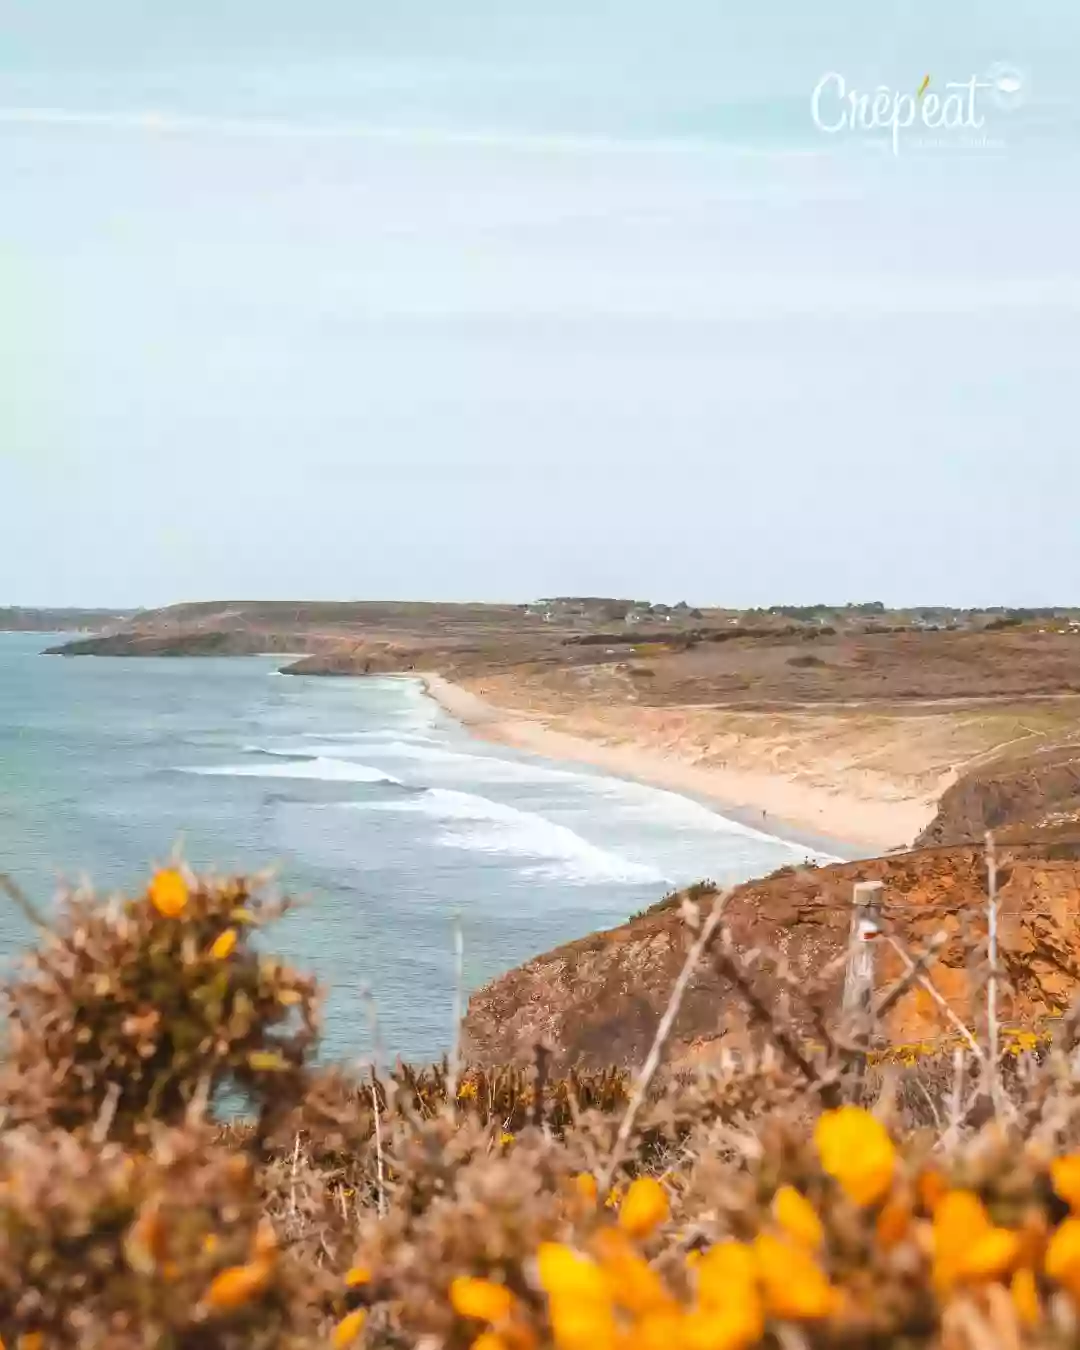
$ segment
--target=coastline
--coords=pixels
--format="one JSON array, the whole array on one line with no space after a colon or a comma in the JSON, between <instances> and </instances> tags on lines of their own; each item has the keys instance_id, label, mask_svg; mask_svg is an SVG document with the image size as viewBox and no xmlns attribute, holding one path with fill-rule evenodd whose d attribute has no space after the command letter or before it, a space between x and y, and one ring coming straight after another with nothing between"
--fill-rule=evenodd
<instances>
[{"instance_id":1,"label":"coastline","mask_svg":"<svg viewBox=\"0 0 1080 1350\"><path fill-rule=\"evenodd\" d=\"M645 743L615 744L558 730L536 715L499 706L434 672L418 672L412 677L419 679L426 693L445 711L479 737L554 760L584 764L610 774L692 797L746 828L840 861L856 860L906 846L925 822L926 804L865 801L842 793L828 792L763 769L756 771L698 766L686 758L658 752Z\"/></svg>"}]
</instances>

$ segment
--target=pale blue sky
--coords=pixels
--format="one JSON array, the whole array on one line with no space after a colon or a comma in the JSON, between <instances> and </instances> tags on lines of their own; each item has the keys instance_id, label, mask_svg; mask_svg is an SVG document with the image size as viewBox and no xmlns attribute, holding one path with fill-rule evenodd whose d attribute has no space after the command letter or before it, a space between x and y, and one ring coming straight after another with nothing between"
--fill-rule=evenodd
<instances>
[{"instance_id":1,"label":"pale blue sky","mask_svg":"<svg viewBox=\"0 0 1080 1350\"><path fill-rule=\"evenodd\" d=\"M186 0L0 0L0 602L150 604L227 595L526 599L541 593L601 592L738 604L826 600L1080 602L1078 409L1080 181L1080 8L1074 2L886 3L692 0L392 0ZM985 106L991 146L905 146L898 158L868 135L826 137L812 125L810 92L829 69L860 89L970 79L1001 61L1024 76L1020 107Z\"/></svg>"}]
</instances>

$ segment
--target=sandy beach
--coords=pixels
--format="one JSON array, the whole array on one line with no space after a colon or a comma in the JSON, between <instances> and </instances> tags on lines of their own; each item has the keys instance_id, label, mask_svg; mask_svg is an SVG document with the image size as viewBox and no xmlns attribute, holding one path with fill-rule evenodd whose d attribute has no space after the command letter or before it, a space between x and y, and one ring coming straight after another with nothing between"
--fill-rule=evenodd
<instances>
[{"instance_id":1,"label":"sandy beach","mask_svg":"<svg viewBox=\"0 0 1080 1350\"><path fill-rule=\"evenodd\" d=\"M883 728L872 719L816 714L757 714L581 704L564 711L530 706L529 692L507 676L485 676L484 693L430 672L422 676L430 696L479 736L553 759L576 762L705 800L721 811L758 828L848 856L906 847L934 816L938 797L955 775L950 765L928 771L923 757L906 774L894 755L892 773L866 765L867 751L895 728ZM853 730L862 743L862 756L854 754L850 739Z\"/></svg>"}]
</instances>

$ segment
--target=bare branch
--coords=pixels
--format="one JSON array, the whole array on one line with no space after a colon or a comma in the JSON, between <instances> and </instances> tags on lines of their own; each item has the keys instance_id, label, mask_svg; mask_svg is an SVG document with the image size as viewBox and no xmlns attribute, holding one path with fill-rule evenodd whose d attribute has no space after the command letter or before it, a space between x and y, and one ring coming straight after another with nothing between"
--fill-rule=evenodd
<instances>
[{"instance_id":1,"label":"bare branch","mask_svg":"<svg viewBox=\"0 0 1080 1350\"><path fill-rule=\"evenodd\" d=\"M714 961L721 973L730 980L747 1005L755 1022L768 1028L772 1040L782 1053L812 1085L818 1088L826 1105L838 1105L841 1101L836 1083L826 1083L795 1038L777 1019L760 998L747 976L745 966L731 944L730 935L725 933L722 950L714 954Z\"/></svg>"},{"instance_id":2,"label":"bare branch","mask_svg":"<svg viewBox=\"0 0 1080 1350\"><path fill-rule=\"evenodd\" d=\"M880 1020L932 966L948 940L948 933L944 930L939 930L932 938L927 947L901 978L886 992L873 1010L874 1020Z\"/></svg>"},{"instance_id":3,"label":"bare branch","mask_svg":"<svg viewBox=\"0 0 1080 1350\"><path fill-rule=\"evenodd\" d=\"M917 974L916 979L918 984L929 993L981 1063L985 1065L985 1057L981 1048L969 1029L953 1011L941 994L928 978L923 974ZM902 944L891 934L885 934L886 940L898 954L909 972L913 970L915 965Z\"/></svg>"},{"instance_id":4,"label":"bare branch","mask_svg":"<svg viewBox=\"0 0 1080 1350\"><path fill-rule=\"evenodd\" d=\"M35 926L45 932L51 932L50 926L26 895L8 874L0 872L0 888L15 904L29 921Z\"/></svg>"},{"instance_id":5,"label":"bare branch","mask_svg":"<svg viewBox=\"0 0 1080 1350\"><path fill-rule=\"evenodd\" d=\"M652 1080L660 1064L665 1046L683 1001L688 986L704 954L713 940L731 892L727 890L717 894L707 918L689 952L677 978L664 1013L658 1025L651 1048L643 1066L637 1077L628 1107L620 1124L611 1152L598 1180L600 1195L606 1194L617 1169Z\"/></svg>"}]
</instances>

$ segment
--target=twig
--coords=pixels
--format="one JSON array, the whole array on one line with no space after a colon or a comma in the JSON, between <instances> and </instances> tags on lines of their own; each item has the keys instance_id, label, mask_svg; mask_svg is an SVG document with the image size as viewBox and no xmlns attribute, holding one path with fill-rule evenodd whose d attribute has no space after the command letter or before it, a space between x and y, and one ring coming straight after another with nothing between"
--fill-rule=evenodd
<instances>
[{"instance_id":1,"label":"twig","mask_svg":"<svg viewBox=\"0 0 1080 1350\"><path fill-rule=\"evenodd\" d=\"M107 1088L105 1096L91 1132L91 1139L94 1144L103 1144L106 1140L116 1113L121 1094L121 1087L115 1082L111 1082Z\"/></svg>"},{"instance_id":2,"label":"twig","mask_svg":"<svg viewBox=\"0 0 1080 1350\"><path fill-rule=\"evenodd\" d=\"M545 1118L545 1102L544 1098L551 1055L549 1048L542 1042L537 1042L534 1049L536 1070L535 1074L534 1095L532 1115L532 1124L539 1129L543 1126Z\"/></svg>"},{"instance_id":3,"label":"twig","mask_svg":"<svg viewBox=\"0 0 1080 1350\"><path fill-rule=\"evenodd\" d=\"M988 1040L990 1084L991 1097L996 1117L1001 1115L1002 1089L1000 1081L1000 1051L997 1009L998 921L998 896L996 851L993 831L986 831L986 853L988 896L987 908L988 930L987 1032Z\"/></svg>"},{"instance_id":4,"label":"twig","mask_svg":"<svg viewBox=\"0 0 1080 1350\"><path fill-rule=\"evenodd\" d=\"M375 1072L372 1068L370 1089L374 1123L374 1133L376 1149L377 1175L377 1211L380 1218L384 1217L386 1213L384 1160L381 1133L380 1106L376 1083Z\"/></svg>"},{"instance_id":5,"label":"twig","mask_svg":"<svg viewBox=\"0 0 1080 1350\"><path fill-rule=\"evenodd\" d=\"M651 1082L660 1064L664 1048L678 1014L689 983L716 932L731 892L728 890L717 894L709 914L690 950L675 982L665 1011L658 1025L651 1048L643 1066L637 1077L631 1097L617 1133L610 1155L598 1178L598 1189L601 1196L607 1194Z\"/></svg>"},{"instance_id":6,"label":"twig","mask_svg":"<svg viewBox=\"0 0 1080 1350\"><path fill-rule=\"evenodd\" d=\"M461 1028L463 1019L463 934L460 913L454 916L454 960L453 1025L448 1081L448 1097L451 1102L456 1101L458 1082L460 1071Z\"/></svg>"},{"instance_id":7,"label":"twig","mask_svg":"<svg viewBox=\"0 0 1080 1350\"><path fill-rule=\"evenodd\" d=\"M293 1153L290 1174L290 1217L295 1220L296 1208L296 1180L298 1168L298 1162L300 1143L300 1135L299 1130L295 1136Z\"/></svg>"},{"instance_id":8,"label":"twig","mask_svg":"<svg viewBox=\"0 0 1080 1350\"><path fill-rule=\"evenodd\" d=\"M824 1103L828 1106L840 1105L839 1089L835 1083L826 1083L791 1035L779 1024L754 989L728 942L723 952L717 954L716 961L722 973L729 979L748 1006L755 1021L769 1028L772 1040L780 1051L788 1058L811 1085L819 1088Z\"/></svg>"},{"instance_id":9,"label":"twig","mask_svg":"<svg viewBox=\"0 0 1080 1350\"><path fill-rule=\"evenodd\" d=\"M50 926L26 895L8 874L0 872L0 888L15 904L29 921L38 928L47 932L51 931Z\"/></svg>"},{"instance_id":10,"label":"twig","mask_svg":"<svg viewBox=\"0 0 1080 1350\"><path fill-rule=\"evenodd\" d=\"M873 1011L874 1020L880 1020L899 1000L931 967L948 940L948 933L944 930L939 930L919 957L908 970L883 996Z\"/></svg>"},{"instance_id":11,"label":"twig","mask_svg":"<svg viewBox=\"0 0 1080 1350\"><path fill-rule=\"evenodd\" d=\"M940 1134L943 1130L943 1123L941 1119L940 1113L930 1093L921 1080L916 1077L914 1081L918 1089L921 1093L930 1109L936 1128Z\"/></svg>"},{"instance_id":12,"label":"twig","mask_svg":"<svg viewBox=\"0 0 1080 1350\"><path fill-rule=\"evenodd\" d=\"M381 1036L376 1002L370 988L365 986L362 990L361 994L368 1016L372 1050L370 1065L377 1077L381 1075L383 1062Z\"/></svg>"}]
</instances>

